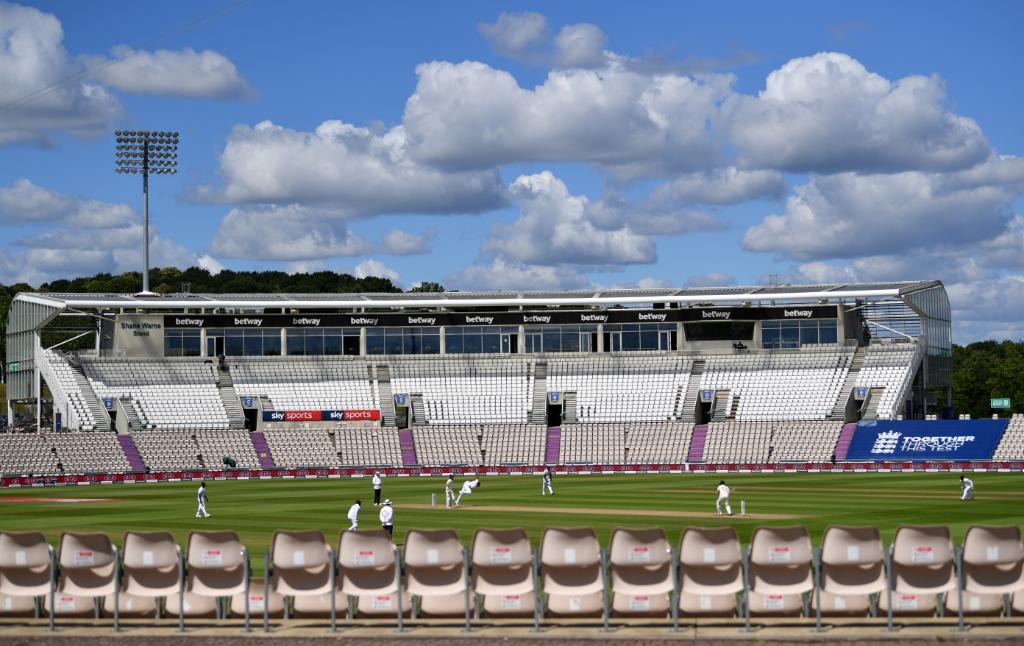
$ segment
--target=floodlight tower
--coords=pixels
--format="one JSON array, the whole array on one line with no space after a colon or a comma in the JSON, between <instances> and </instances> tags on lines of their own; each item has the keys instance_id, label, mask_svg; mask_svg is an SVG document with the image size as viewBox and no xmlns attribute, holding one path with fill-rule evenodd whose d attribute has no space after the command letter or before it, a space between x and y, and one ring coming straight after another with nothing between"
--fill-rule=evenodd
<instances>
[{"instance_id":1,"label":"floodlight tower","mask_svg":"<svg viewBox=\"0 0 1024 646\"><path fill-rule=\"evenodd\" d=\"M124 131L120 130L115 132L116 139L115 172L129 174L141 174L143 180L144 244L144 265L142 294L151 294L149 287L149 232L148 179L150 174L175 174L177 167L177 151L180 133L167 131Z\"/></svg>"}]
</instances>

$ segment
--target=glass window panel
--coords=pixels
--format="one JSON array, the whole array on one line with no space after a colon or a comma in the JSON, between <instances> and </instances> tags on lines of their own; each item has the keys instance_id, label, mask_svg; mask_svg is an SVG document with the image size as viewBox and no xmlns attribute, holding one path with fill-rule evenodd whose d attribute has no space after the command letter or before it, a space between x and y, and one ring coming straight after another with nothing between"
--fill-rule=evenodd
<instances>
[{"instance_id":1,"label":"glass window panel","mask_svg":"<svg viewBox=\"0 0 1024 646\"><path fill-rule=\"evenodd\" d=\"M463 335L449 335L446 331L445 340L445 345L446 353L456 354L460 354L464 352Z\"/></svg>"},{"instance_id":2,"label":"glass window panel","mask_svg":"<svg viewBox=\"0 0 1024 646\"><path fill-rule=\"evenodd\" d=\"M225 354L231 356L242 356L244 351L244 339L240 336L229 336L225 338Z\"/></svg>"},{"instance_id":3,"label":"glass window panel","mask_svg":"<svg viewBox=\"0 0 1024 646\"><path fill-rule=\"evenodd\" d=\"M251 334L247 334L244 339L244 354L247 356L261 356L263 352L263 340L262 335Z\"/></svg>"},{"instance_id":4,"label":"glass window panel","mask_svg":"<svg viewBox=\"0 0 1024 646\"><path fill-rule=\"evenodd\" d=\"M823 321L820 327L819 342L822 343L837 343L837 329L835 321Z\"/></svg>"},{"instance_id":5,"label":"glass window panel","mask_svg":"<svg viewBox=\"0 0 1024 646\"><path fill-rule=\"evenodd\" d=\"M561 334L556 330L545 330L543 333L543 352L557 352L561 351Z\"/></svg>"},{"instance_id":6,"label":"glass window panel","mask_svg":"<svg viewBox=\"0 0 1024 646\"><path fill-rule=\"evenodd\" d=\"M421 338L421 354L440 354L440 334L424 334Z\"/></svg>"},{"instance_id":7,"label":"glass window panel","mask_svg":"<svg viewBox=\"0 0 1024 646\"><path fill-rule=\"evenodd\" d=\"M477 334L470 335L466 335L462 337L464 341L464 352L468 354L472 353L473 354L480 353L482 349L481 335Z\"/></svg>"},{"instance_id":8,"label":"glass window panel","mask_svg":"<svg viewBox=\"0 0 1024 646\"><path fill-rule=\"evenodd\" d=\"M501 348L500 338L501 340L500 334L484 334L482 337L483 352L488 353L499 353Z\"/></svg>"},{"instance_id":9,"label":"glass window panel","mask_svg":"<svg viewBox=\"0 0 1024 646\"><path fill-rule=\"evenodd\" d=\"M640 333L635 331L622 333L622 351L635 351L640 349Z\"/></svg>"},{"instance_id":10,"label":"glass window panel","mask_svg":"<svg viewBox=\"0 0 1024 646\"><path fill-rule=\"evenodd\" d=\"M323 343L323 354L328 355L338 355L342 354L342 337L339 335L332 335L330 336L325 336Z\"/></svg>"},{"instance_id":11,"label":"glass window panel","mask_svg":"<svg viewBox=\"0 0 1024 646\"><path fill-rule=\"evenodd\" d=\"M266 335L263 338L263 356L279 356L281 353L281 345L280 334L276 336Z\"/></svg>"},{"instance_id":12,"label":"glass window panel","mask_svg":"<svg viewBox=\"0 0 1024 646\"><path fill-rule=\"evenodd\" d=\"M390 332L385 335L384 344L384 352L390 355L403 353L403 339L402 335Z\"/></svg>"},{"instance_id":13,"label":"glass window panel","mask_svg":"<svg viewBox=\"0 0 1024 646\"><path fill-rule=\"evenodd\" d=\"M765 348L774 349L779 347L780 341L780 330L776 325L775 327L762 328L762 343Z\"/></svg>"},{"instance_id":14,"label":"glass window panel","mask_svg":"<svg viewBox=\"0 0 1024 646\"><path fill-rule=\"evenodd\" d=\"M291 330L288 332L287 343L287 355L305 355L304 336L297 330Z\"/></svg>"},{"instance_id":15,"label":"glass window panel","mask_svg":"<svg viewBox=\"0 0 1024 646\"><path fill-rule=\"evenodd\" d=\"M306 340L306 354L312 356L323 354L324 344L324 340L322 335L307 335Z\"/></svg>"},{"instance_id":16,"label":"glass window panel","mask_svg":"<svg viewBox=\"0 0 1024 646\"><path fill-rule=\"evenodd\" d=\"M414 354L418 354L419 344L419 337L413 334L403 335L403 354L411 355Z\"/></svg>"},{"instance_id":17,"label":"glass window panel","mask_svg":"<svg viewBox=\"0 0 1024 646\"><path fill-rule=\"evenodd\" d=\"M580 335L578 331L567 331L562 333L561 338L561 348L563 352L580 352Z\"/></svg>"},{"instance_id":18,"label":"glass window panel","mask_svg":"<svg viewBox=\"0 0 1024 646\"><path fill-rule=\"evenodd\" d=\"M642 331L640 334L640 344L642 350L658 350L658 332L652 330L650 331Z\"/></svg>"}]
</instances>

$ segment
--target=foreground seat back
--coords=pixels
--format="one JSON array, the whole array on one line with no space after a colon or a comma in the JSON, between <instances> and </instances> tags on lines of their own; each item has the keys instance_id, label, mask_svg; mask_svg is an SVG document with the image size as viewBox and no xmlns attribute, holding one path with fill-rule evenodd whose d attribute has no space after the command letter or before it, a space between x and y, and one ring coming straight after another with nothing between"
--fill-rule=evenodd
<instances>
[{"instance_id":1,"label":"foreground seat back","mask_svg":"<svg viewBox=\"0 0 1024 646\"><path fill-rule=\"evenodd\" d=\"M826 529L823 538L821 550L821 580L822 590L833 595L866 595L883 591L886 586L884 563L884 549L878 528L869 527L849 527L833 526Z\"/></svg>"},{"instance_id":2,"label":"foreground seat back","mask_svg":"<svg viewBox=\"0 0 1024 646\"><path fill-rule=\"evenodd\" d=\"M53 552L44 535L39 532L0 532L0 594L9 597L36 597L44 595L49 591L52 573L52 558ZM10 610L14 610L18 604L12 601Z\"/></svg>"},{"instance_id":3,"label":"foreground seat back","mask_svg":"<svg viewBox=\"0 0 1024 646\"><path fill-rule=\"evenodd\" d=\"M114 593L116 584L116 550L109 537L102 533L82 533L66 532L61 535L59 549L59 559L61 574L58 590L61 594L79 597L101 597Z\"/></svg>"},{"instance_id":4,"label":"foreground seat back","mask_svg":"<svg viewBox=\"0 0 1024 646\"><path fill-rule=\"evenodd\" d=\"M664 615L669 609L669 593L674 589L671 549L664 532L661 528L645 529L620 529L613 530L609 551L613 611L619 614Z\"/></svg>"},{"instance_id":5,"label":"foreground seat back","mask_svg":"<svg viewBox=\"0 0 1024 646\"><path fill-rule=\"evenodd\" d=\"M605 584L602 569L602 552L596 534L592 528L547 528L542 535L540 555L542 587L547 597L547 611L556 616L593 616L603 613Z\"/></svg>"},{"instance_id":6,"label":"foreground seat back","mask_svg":"<svg viewBox=\"0 0 1024 646\"><path fill-rule=\"evenodd\" d=\"M331 587L331 566L328 546L322 533L318 531L276 531L272 539L272 561L273 569L272 590L278 594L288 596L311 596L328 593Z\"/></svg>"},{"instance_id":7,"label":"foreground seat back","mask_svg":"<svg viewBox=\"0 0 1024 646\"><path fill-rule=\"evenodd\" d=\"M466 611L467 601L464 594L467 589L465 570L465 554L455 530L410 530L405 537L404 558L408 579L408 592L422 597L422 608L424 612L434 616L458 616Z\"/></svg>"},{"instance_id":8,"label":"foreground seat back","mask_svg":"<svg viewBox=\"0 0 1024 646\"><path fill-rule=\"evenodd\" d=\"M897 592L921 595L929 593L933 594L954 589L956 585L953 544L948 528L941 526L899 526L895 535L892 550L892 570L893 590Z\"/></svg>"},{"instance_id":9,"label":"foreground seat back","mask_svg":"<svg viewBox=\"0 0 1024 646\"><path fill-rule=\"evenodd\" d=\"M980 594L1001 594L1024 590L1024 545L1022 545L1021 528L1014 526L993 527L989 526L970 526L966 532L963 547L964 586L967 591ZM969 605L965 600L965 612Z\"/></svg>"},{"instance_id":10,"label":"foreground seat back","mask_svg":"<svg viewBox=\"0 0 1024 646\"><path fill-rule=\"evenodd\" d=\"M338 547L339 583L340 590L343 594L357 596L394 593L397 589L395 553L391 537L383 530L353 532L345 531L340 534Z\"/></svg>"},{"instance_id":11,"label":"foreground seat back","mask_svg":"<svg viewBox=\"0 0 1024 646\"><path fill-rule=\"evenodd\" d=\"M189 535L187 552L188 574L187 590L195 595L210 597L223 597L245 592L246 576L244 549L236 533L229 531L216 531L214 532L193 532Z\"/></svg>"},{"instance_id":12,"label":"foreground seat back","mask_svg":"<svg viewBox=\"0 0 1024 646\"><path fill-rule=\"evenodd\" d=\"M731 595L743 590L743 579L741 547L737 534L732 527L714 528L687 528L681 536L679 553L680 571L680 592L690 595ZM709 612L720 615L730 604L727 600L703 601ZM689 609L701 609L701 599L686 599ZM731 607L736 608L733 600Z\"/></svg>"},{"instance_id":13,"label":"foreground seat back","mask_svg":"<svg viewBox=\"0 0 1024 646\"><path fill-rule=\"evenodd\" d=\"M482 609L489 615L523 615L532 613L534 607L533 596L535 589L532 548L526 531L522 529L482 529L475 532L471 553L473 588L476 593L484 596Z\"/></svg>"},{"instance_id":14,"label":"foreground seat back","mask_svg":"<svg viewBox=\"0 0 1024 646\"><path fill-rule=\"evenodd\" d=\"M751 540L749 572L751 590L767 595L781 595L800 594L812 590L814 586L812 568L813 553L809 537L804 527L760 527L755 530Z\"/></svg>"},{"instance_id":15,"label":"foreground seat back","mask_svg":"<svg viewBox=\"0 0 1024 646\"><path fill-rule=\"evenodd\" d=\"M180 583L180 549L169 532L126 532L123 541L123 567L124 593L133 597L162 597L177 593Z\"/></svg>"}]
</instances>

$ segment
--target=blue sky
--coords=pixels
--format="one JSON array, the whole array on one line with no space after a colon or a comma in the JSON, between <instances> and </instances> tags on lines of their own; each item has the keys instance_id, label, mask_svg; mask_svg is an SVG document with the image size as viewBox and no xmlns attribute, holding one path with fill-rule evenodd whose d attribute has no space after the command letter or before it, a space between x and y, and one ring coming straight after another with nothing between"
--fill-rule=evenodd
<instances>
[{"instance_id":1,"label":"blue sky","mask_svg":"<svg viewBox=\"0 0 1024 646\"><path fill-rule=\"evenodd\" d=\"M1016 2L778 3L534 3L138 2L45 2L17 4L0 4L0 282L29 281L140 267L140 180L113 174L113 131L118 128L176 129L182 133L179 175L152 179L153 264L299 271L321 268L392 276L404 288L426 279L463 289L762 283L774 273L782 283L938 278L947 283L955 307L955 339L1024 338L1024 159L1024 133L1019 126L1024 5ZM57 89L26 103L23 98L53 83Z\"/></svg>"}]
</instances>

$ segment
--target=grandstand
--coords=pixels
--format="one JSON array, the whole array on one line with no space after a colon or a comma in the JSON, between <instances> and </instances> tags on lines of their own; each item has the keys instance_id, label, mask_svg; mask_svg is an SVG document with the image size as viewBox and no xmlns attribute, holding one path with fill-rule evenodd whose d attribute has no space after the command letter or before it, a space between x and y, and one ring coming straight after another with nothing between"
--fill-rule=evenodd
<instances>
[{"instance_id":1,"label":"grandstand","mask_svg":"<svg viewBox=\"0 0 1024 646\"><path fill-rule=\"evenodd\" d=\"M38 434L4 436L0 472L45 475L82 472L242 468L439 467L563 464L764 464L842 460L860 421L925 418L929 413L951 413L950 312L946 292L938 280L881 284L779 286L532 293L217 295L18 294L9 312L6 374L11 402L35 404ZM91 348L67 351L61 342L43 348L42 336L67 314L95 317ZM993 457L1004 461L1024 459L1019 420L1014 420Z\"/></svg>"}]
</instances>

